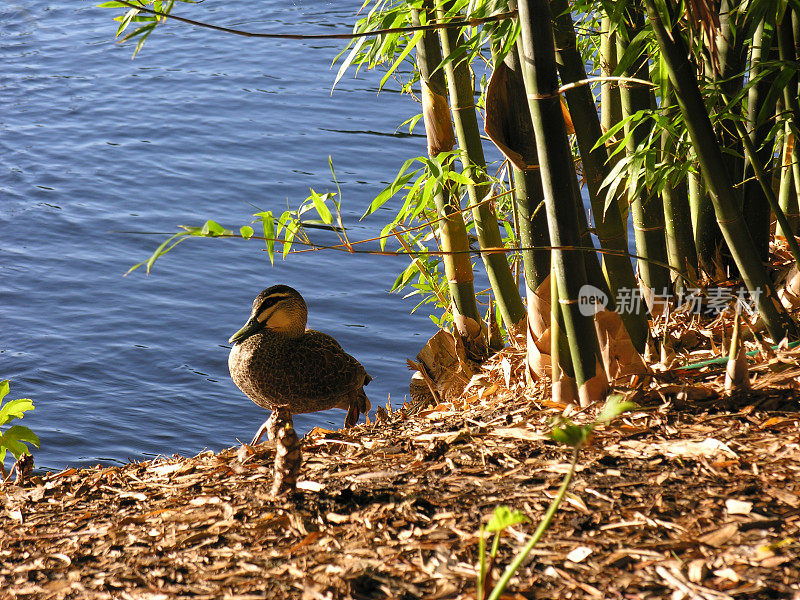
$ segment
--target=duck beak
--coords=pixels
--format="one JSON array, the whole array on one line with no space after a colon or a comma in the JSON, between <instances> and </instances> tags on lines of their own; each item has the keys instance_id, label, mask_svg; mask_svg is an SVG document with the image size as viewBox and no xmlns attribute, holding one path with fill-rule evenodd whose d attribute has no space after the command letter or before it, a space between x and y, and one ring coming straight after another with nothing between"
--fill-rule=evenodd
<instances>
[{"instance_id":1,"label":"duck beak","mask_svg":"<svg viewBox=\"0 0 800 600\"><path fill-rule=\"evenodd\" d=\"M262 324L254 317L247 321L247 323L238 331L229 338L228 343L235 343L240 342L253 334L261 328Z\"/></svg>"}]
</instances>

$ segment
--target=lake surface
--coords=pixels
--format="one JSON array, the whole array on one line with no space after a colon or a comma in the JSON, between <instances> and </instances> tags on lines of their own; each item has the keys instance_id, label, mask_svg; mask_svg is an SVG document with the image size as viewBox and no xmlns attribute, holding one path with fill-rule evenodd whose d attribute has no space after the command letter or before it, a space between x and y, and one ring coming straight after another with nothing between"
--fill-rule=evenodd
<instances>
[{"instance_id":1,"label":"lake surface","mask_svg":"<svg viewBox=\"0 0 800 600\"><path fill-rule=\"evenodd\" d=\"M38 468L50 469L142 459L161 454L192 455L206 448L219 450L249 439L267 415L232 384L227 371L228 337L246 321L252 299L263 287L282 282L297 288L309 303L309 326L331 333L375 378L367 390L374 406L404 400L409 373L404 365L436 330L423 311L408 315L415 302L386 292L406 259L324 252L293 255L271 267L260 241L192 239L159 261L149 278L141 270L123 278L129 267L147 257L164 237L120 232L167 232L213 219L232 229L250 222L255 211L296 208L312 188L334 192L328 165L331 155L342 187L345 216L353 239L368 237L381 228L381 215L358 223L359 216L407 158L425 153L425 137L395 134L399 124L419 111L414 101L390 89L377 94L381 73L348 74L331 95L335 72L329 65L344 43L338 40L309 42L248 39L172 23L159 27L132 62L133 44L115 45L113 10L95 8L92 2L6 2L0 3L0 86L0 379L11 379L11 398L31 397L37 408L21 421L40 435L42 448L34 453ZM207 1L198 6L176 6L175 13L251 31L318 33L350 32L360 1L247 1L228 3ZM295 417L297 430L342 427L344 410ZM320 242L332 241L324 231L313 235Z\"/></svg>"}]
</instances>

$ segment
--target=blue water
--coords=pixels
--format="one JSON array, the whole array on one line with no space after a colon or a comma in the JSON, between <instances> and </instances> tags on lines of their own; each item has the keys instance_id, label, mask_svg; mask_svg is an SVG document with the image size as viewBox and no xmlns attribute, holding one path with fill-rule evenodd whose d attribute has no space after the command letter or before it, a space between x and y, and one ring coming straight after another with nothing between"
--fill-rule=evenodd
<instances>
[{"instance_id":1,"label":"blue water","mask_svg":"<svg viewBox=\"0 0 800 600\"><path fill-rule=\"evenodd\" d=\"M406 357L413 357L435 329L423 312L408 315L415 302L386 292L405 259L322 252L293 255L271 267L259 241L192 239L159 261L149 278L141 271L122 277L131 265L145 259L165 236L122 234L126 231L171 232L180 224L199 225L210 217L234 229L249 222L254 211L296 208L309 190L334 191L327 160L331 155L343 190L344 216L353 240L372 235L383 225L381 216L359 223L356 219L407 158L425 153L424 137L396 135L397 125L419 111L413 100L390 89L377 95L380 73L348 74L331 95L335 71L329 67L343 41L266 41L237 37L170 23L159 28L132 62L132 45L115 45L112 10L95 8L92 2L5 2L0 3L0 274L0 379L11 379L11 397L31 397L37 408L21 422L37 432L43 445L35 454L38 467L51 469L222 449L248 439L267 414L234 387L227 373L227 338L246 321L253 296L263 288L280 281L303 292L310 309L309 326L333 334L375 379L367 389L374 405L401 401L407 392ZM321 33L350 31L359 2L249 0L232 3L207 1L197 6L178 6L175 12L216 23L257 31ZM341 427L345 411L335 410L295 418L298 429ZM312 233L319 242L331 241L330 233Z\"/></svg>"}]
</instances>

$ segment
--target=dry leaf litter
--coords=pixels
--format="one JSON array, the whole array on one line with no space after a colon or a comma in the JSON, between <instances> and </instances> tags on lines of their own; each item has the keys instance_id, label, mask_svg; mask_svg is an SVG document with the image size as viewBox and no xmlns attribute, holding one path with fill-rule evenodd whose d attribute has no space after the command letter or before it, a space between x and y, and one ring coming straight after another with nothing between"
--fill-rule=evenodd
<instances>
[{"instance_id":1,"label":"dry leaf litter","mask_svg":"<svg viewBox=\"0 0 800 600\"><path fill-rule=\"evenodd\" d=\"M302 464L295 494L273 496L275 441L187 458L177 456L121 466L72 469L30 477L21 485L0 486L0 598L83 598L162 599L172 598L447 599L476 598L479 528L500 504L526 513L533 521L505 530L491 578L496 580L533 531L569 467L571 451L546 437L557 416L590 423L599 407L581 409L553 402L545 378L526 388L524 352L506 348L473 375L462 394L423 405L408 403L399 410L379 408L374 422L338 432L315 429L302 439ZM663 363L616 386L641 407L596 430L591 445L582 450L576 478L549 531L513 579L503 599L558 598L683 599L800 598L800 421L798 417L800 350L769 351L753 337L745 346L763 353L750 361L750 390L737 394L724 392L725 363L692 370L672 367L673 361L718 356L725 325L670 324Z\"/></svg>"}]
</instances>

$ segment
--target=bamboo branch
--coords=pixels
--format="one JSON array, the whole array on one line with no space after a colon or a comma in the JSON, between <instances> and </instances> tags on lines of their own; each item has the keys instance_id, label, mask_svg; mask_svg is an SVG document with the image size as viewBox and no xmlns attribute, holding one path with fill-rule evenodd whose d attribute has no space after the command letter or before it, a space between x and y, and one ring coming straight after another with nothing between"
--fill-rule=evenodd
<instances>
[{"instance_id":1,"label":"bamboo branch","mask_svg":"<svg viewBox=\"0 0 800 600\"><path fill-rule=\"evenodd\" d=\"M510 11L486 17L406 27L391 28L344 34L280 34L252 32L211 24L147 8L144 4L123 0L115 0L120 4L139 11L166 19L171 19L186 24L244 37L268 39L294 39L298 40L311 39L351 39L397 33L410 33L420 31L432 31L442 29L468 27L510 19L516 17L516 11Z\"/></svg>"}]
</instances>

